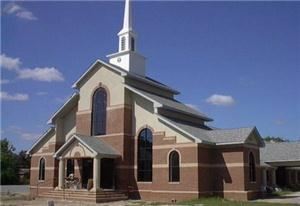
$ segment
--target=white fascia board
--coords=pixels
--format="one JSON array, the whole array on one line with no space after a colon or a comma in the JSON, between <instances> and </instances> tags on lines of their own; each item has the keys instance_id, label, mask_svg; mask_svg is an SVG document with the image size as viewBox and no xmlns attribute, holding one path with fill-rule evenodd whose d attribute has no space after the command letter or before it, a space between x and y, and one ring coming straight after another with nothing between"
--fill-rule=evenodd
<instances>
[{"instance_id":1,"label":"white fascia board","mask_svg":"<svg viewBox=\"0 0 300 206\"><path fill-rule=\"evenodd\" d=\"M125 88L126 88L135 93L150 101L154 104L154 108L160 107L164 106L162 104L145 95L140 92L134 88L130 86L125 84Z\"/></svg>"},{"instance_id":2,"label":"white fascia board","mask_svg":"<svg viewBox=\"0 0 300 206\"><path fill-rule=\"evenodd\" d=\"M219 145L233 145L240 144L244 144L244 142L229 142L225 143L216 143L217 147Z\"/></svg>"},{"instance_id":3,"label":"white fascia board","mask_svg":"<svg viewBox=\"0 0 300 206\"><path fill-rule=\"evenodd\" d=\"M180 128L169 121L160 115L158 114L156 114L158 118L159 119L171 126L178 130L179 131L183 133L192 138L195 142L196 143L204 143L202 142L204 141L200 140L191 134Z\"/></svg>"},{"instance_id":4,"label":"white fascia board","mask_svg":"<svg viewBox=\"0 0 300 206\"><path fill-rule=\"evenodd\" d=\"M34 143L30 149L25 152L27 153L25 154L30 155L32 150L50 133L50 131L51 133L53 129L55 132L55 128L54 127L50 127L43 135L38 138L38 140Z\"/></svg>"},{"instance_id":5,"label":"white fascia board","mask_svg":"<svg viewBox=\"0 0 300 206\"><path fill-rule=\"evenodd\" d=\"M295 159L293 160L279 160L269 161L265 161L266 163L270 163L283 162L300 162L300 159Z\"/></svg>"},{"instance_id":6,"label":"white fascia board","mask_svg":"<svg viewBox=\"0 0 300 206\"><path fill-rule=\"evenodd\" d=\"M78 94L79 96L78 92L74 92L70 98L57 110L47 122L47 124L53 124L53 120L66 106L69 102L73 100L73 98L75 98Z\"/></svg>"},{"instance_id":7,"label":"white fascia board","mask_svg":"<svg viewBox=\"0 0 300 206\"><path fill-rule=\"evenodd\" d=\"M121 74L121 76L127 75L126 74L126 72L122 71L119 69L99 59L97 59L86 71L86 72L82 74L78 80L72 85L72 89L73 88L77 89L78 83L92 70L97 63L103 64L104 65L116 71Z\"/></svg>"}]
</instances>

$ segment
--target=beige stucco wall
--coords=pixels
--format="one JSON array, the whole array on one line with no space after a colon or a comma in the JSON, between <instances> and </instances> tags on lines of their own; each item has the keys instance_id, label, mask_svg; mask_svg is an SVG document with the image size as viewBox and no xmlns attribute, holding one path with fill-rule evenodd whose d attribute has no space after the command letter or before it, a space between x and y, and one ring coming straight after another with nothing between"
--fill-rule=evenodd
<instances>
[{"instance_id":1,"label":"beige stucco wall","mask_svg":"<svg viewBox=\"0 0 300 206\"><path fill-rule=\"evenodd\" d=\"M97 87L98 89L100 81L109 91L109 101L110 105L115 105L124 104L124 85L122 84L123 80L123 77L122 77L106 67L99 64L95 66L98 68L94 70L96 71L88 77L87 76L87 80L81 85L80 90L80 98L78 106L78 111L92 110L91 109L91 105L92 95Z\"/></svg>"},{"instance_id":2,"label":"beige stucco wall","mask_svg":"<svg viewBox=\"0 0 300 206\"><path fill-rule=\"evenodd\" d=\"M83 145L79 142L78 141L74 141L62 155L63 158L67 158L82 157L90 157L94 156L92 152L89 150Z\"/></svg>"},{"instance_id":3,"label":"beige stucco wall","mask_svg":"<svg viewBox=\"0 0 300 206\"><path fill-rule=\"evenodd\" d=\"M76 117L77 107L74 107L63 119L63 134L65 138L65 142L68 138L72 137L70 136L76 132Z\"/></svg>"},{"instance_id":4,"label":"beige stucco wall","mask_svg":"<svg viewBox=\"0 0 300 206\"><path fill-rule=\"evenodd\" d=\"M52 134L48 134L44 139L46 140L44 141L40 144L40 147L38 147L35 153L38 154L42 153L43 151L44 149L44 151L49 149L49 145L55 143L56 141L56 135L54 131Z\"/></svg>"},{"instance_id":5,"label":"beige stucco wall","mask_svg":"<svg viewBox=\"0 0 300 206\"><path fill-rule=\"evenodd\" d=\"M165 132L166 136L176 136L176 142L178 143L193 142L187 137L186 137L172 129L167 126L159 121L157 117L154 113L153 103L137 95L133 94L132 93L132 98L134 106L133 131L138 132L140 128L145 127L143 126L147 125L154 129L155 132Z\"/></svg>"}]
</instances>

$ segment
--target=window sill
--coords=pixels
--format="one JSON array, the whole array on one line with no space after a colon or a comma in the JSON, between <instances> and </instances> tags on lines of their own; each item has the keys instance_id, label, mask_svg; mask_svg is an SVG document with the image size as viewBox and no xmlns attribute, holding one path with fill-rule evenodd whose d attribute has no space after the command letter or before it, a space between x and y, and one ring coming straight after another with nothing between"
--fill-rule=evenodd
<instances>
[{"instance_id":1,"label":"window sill","mask_svg":"<svg viewBox=\"0 0 300 206\"><path fill-rule=\"evenodd\" d=\"M170 184L180 184L180 182L167 182Z\"/></svg>"},{"instance_id":2,"label":"window sill","mask_svg":"<svg viewBox=\"0 0 300 206\"><path fill-rule=\"evenodd\" d=\"M41 183L45 182L45 180L38 180L39 183Z\"/></svg>"},{"instance_id":3,"label":"window sill","mask_svg":"<svg viewBox=\"0 0 300 206\"><path fill-rule=\"evenodd\" d=\"M152 182L145 182L139 181L136 183L141 184L152 184Z\"/></svg>"}]
</instances>

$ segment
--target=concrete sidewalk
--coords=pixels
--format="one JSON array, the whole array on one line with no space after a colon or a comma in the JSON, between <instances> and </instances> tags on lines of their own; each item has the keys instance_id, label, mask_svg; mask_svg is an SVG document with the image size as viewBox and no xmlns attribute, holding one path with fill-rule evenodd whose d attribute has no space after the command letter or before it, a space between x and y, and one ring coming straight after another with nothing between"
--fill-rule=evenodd
<instances>
[{"instance_id":1,"label":"concrete sidewalk","mask_svg":"<svg viewBox=\"0 0 300 206\"><path fill-rule=\"evenodd\" d=\"M300 205L300 192L295 192L285 195L277 197L265 199L254 200L257 202L261 202L276 203L288 203L298 205Z\"/></svg>"}]
</instances>

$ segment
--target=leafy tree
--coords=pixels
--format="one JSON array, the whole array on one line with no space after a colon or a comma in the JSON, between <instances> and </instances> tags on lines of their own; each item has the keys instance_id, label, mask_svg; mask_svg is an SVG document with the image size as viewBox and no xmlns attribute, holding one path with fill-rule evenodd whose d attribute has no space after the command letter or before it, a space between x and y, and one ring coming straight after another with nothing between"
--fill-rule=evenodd
<instances>
[{"instance_id":1,"label":"leafy tree","mask_svg":"<svg viewBox=\"0 0 300 206\"><path fill-rule=\"evenodd\" d=\"M278 137L268 136L264 138L264 141L269 142L278 142L276 143L283 142L288 142L290 141L284 138L280 137Z\"/></svg>"},{"instance_id":2,"label":"leafy tree","mask_svg":"<svg viewBox=\"0 0 300 206\"><path fill-rule=\"evenodd\" d=\"M17 155L14 153L15 149L13 145L5 138L3 139L1 139L1 183L2 185L11 184L16 184L18 183L18 179L17 172L18 171L17 166Z\"/></svg>"},{"instance_id":3,"label":"leafy tree","mask_svg":"<svg viewBox=\"0 0 300 206\"><path fill-rule=\"evenodd\" d=\"M17 163L18 167L23 168L30 168L30 159L26 153L26 151L25 150L21 150L18 155L17 158Z\"/></svg>"}]
</instances>

